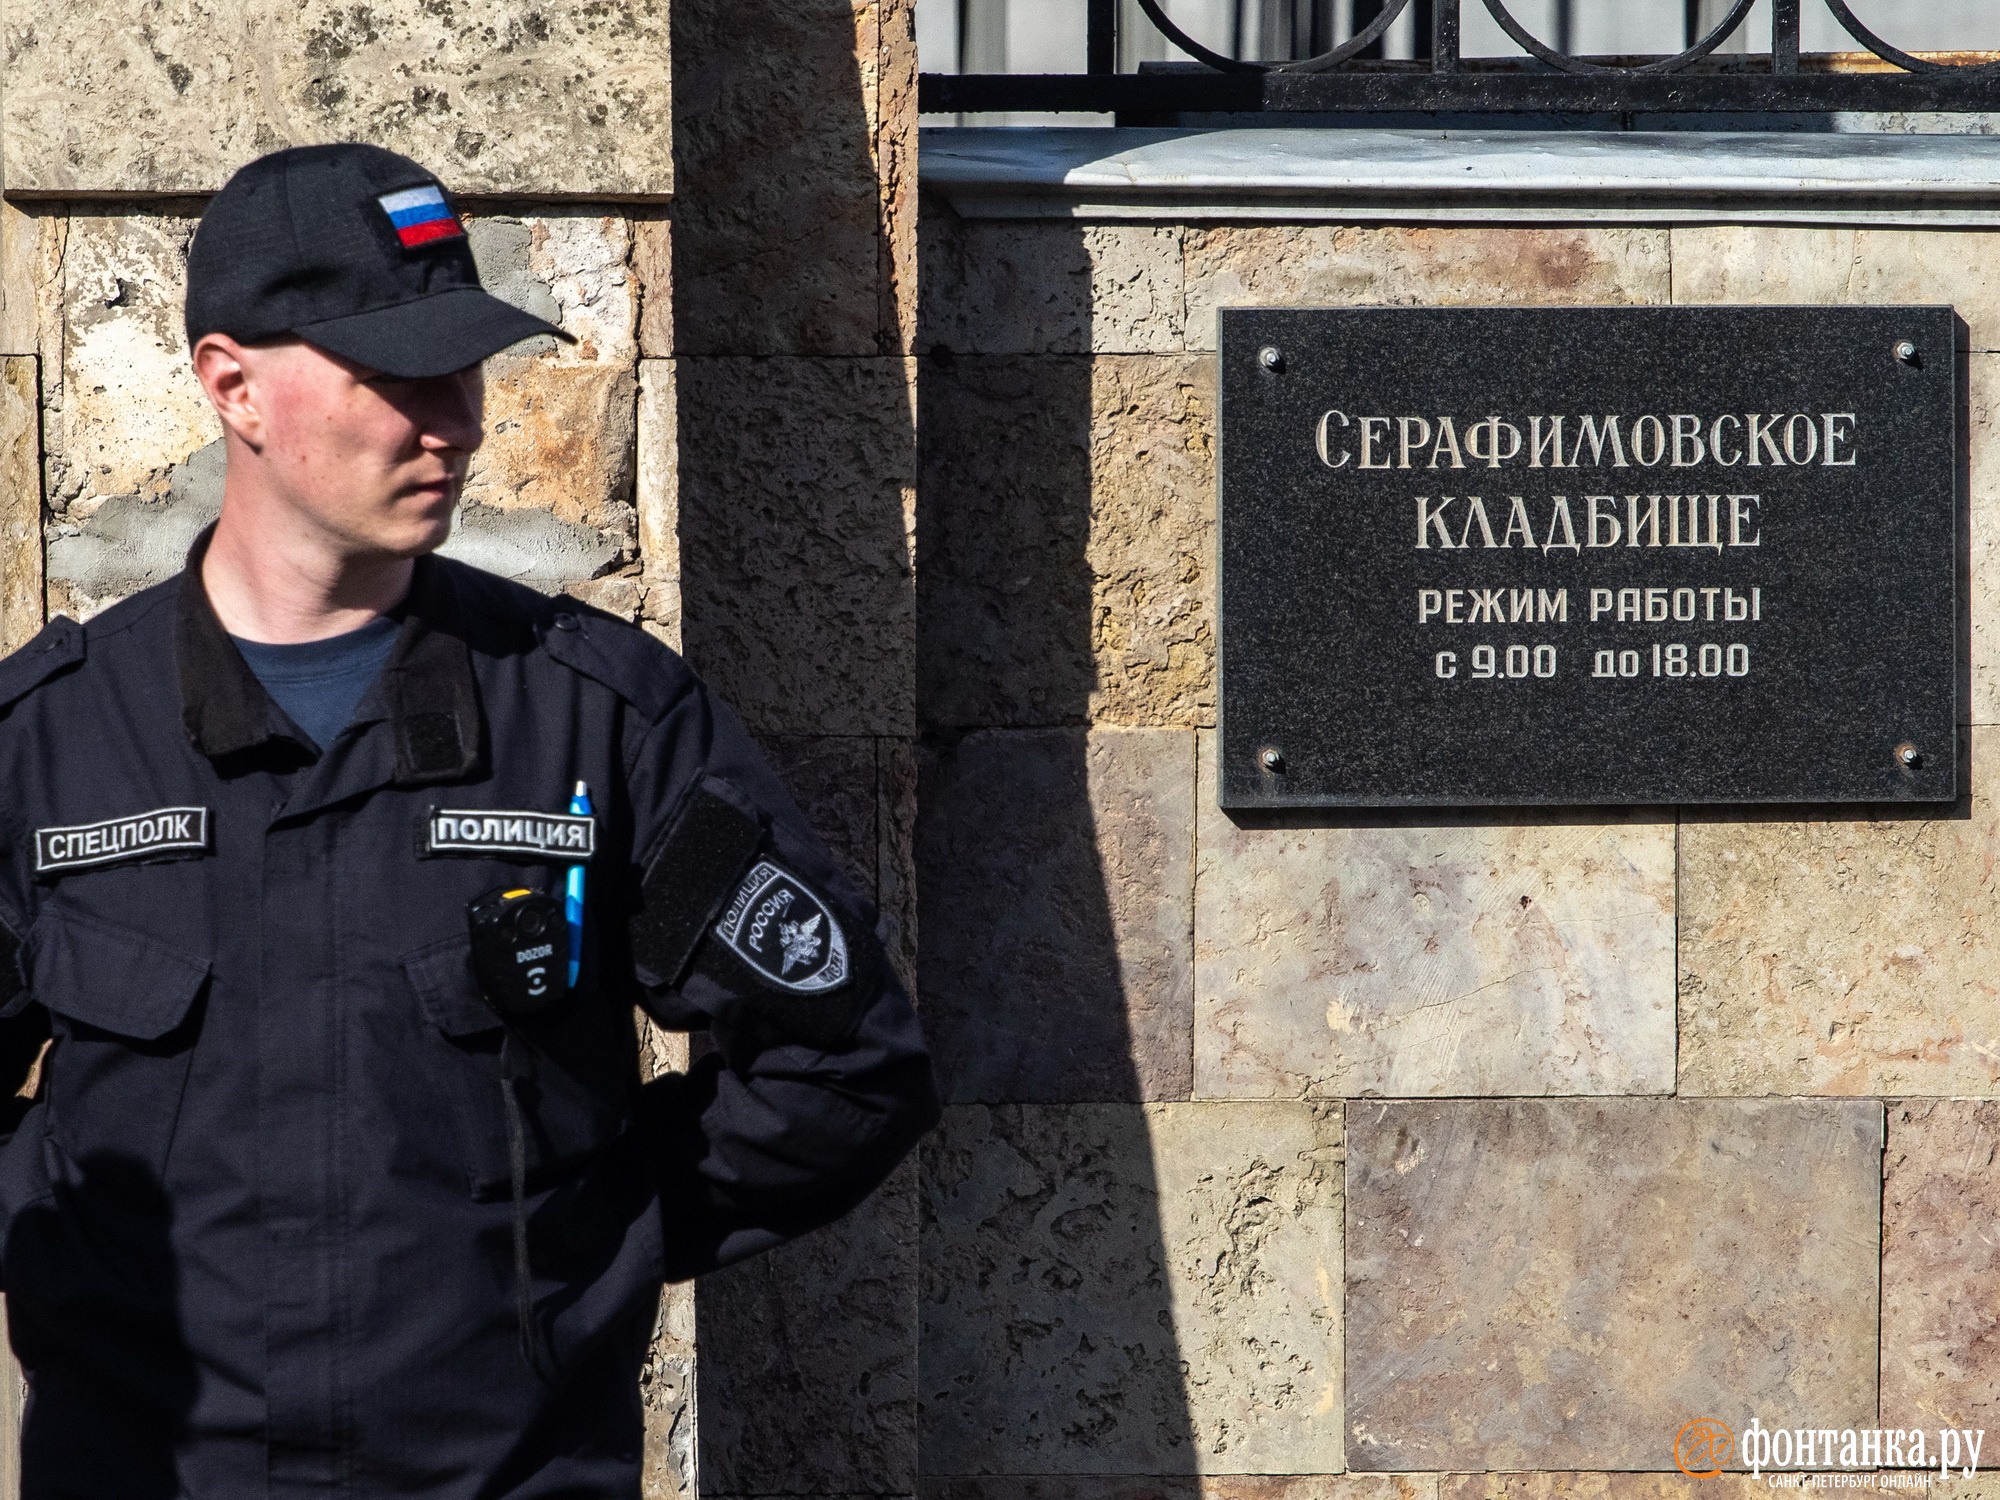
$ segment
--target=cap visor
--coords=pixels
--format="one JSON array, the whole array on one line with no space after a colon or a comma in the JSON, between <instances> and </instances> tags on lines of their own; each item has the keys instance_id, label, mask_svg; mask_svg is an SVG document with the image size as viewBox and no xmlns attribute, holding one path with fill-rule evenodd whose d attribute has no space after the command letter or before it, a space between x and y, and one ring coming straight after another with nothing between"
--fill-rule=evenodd
<instances>
[{"instance_id":1,"label":"cap visor","mask_svg":"<svg viewBox=\"0 0 2000 1500\"><path fill-rule=\"evenodd\" d=\"M464 287L441 292L412 302L297 327L292 332L309 343L374 370L401 378L427 378L461 370L523 340L546 334L574 343L574 338L557 327L478 288Z\"/></svg>"}]
</instances>

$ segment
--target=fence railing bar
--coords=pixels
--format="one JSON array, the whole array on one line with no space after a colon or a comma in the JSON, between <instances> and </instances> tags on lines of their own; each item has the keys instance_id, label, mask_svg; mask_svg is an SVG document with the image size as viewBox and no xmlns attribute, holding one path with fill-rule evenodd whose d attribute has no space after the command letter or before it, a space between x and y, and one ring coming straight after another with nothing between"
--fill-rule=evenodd
<instances>
[{"instance_id":1,"label":"fence railing bar","mask_svg":"<svg viewBox=\"0 0 2000 1500\"><path fill-rule=\"evenodd\" d=\"M1334 42L1330 0L1287 0L1265 9L1265 17L1284 16L1297 47L1315 56L1264 62L1242 58L1247 41L1241 0L1224 54L1195 41L1167 11L1168 0L1135 0L1150 25L1192 62L1144 65L1139 75L1119 73L1121 0L1086 0L1086 73L1049 75L971 74L962 56L958 75L924 75L922 88L927 108L942 111L1109 111L1158 117L1212 111L1475 111L1581 113L1760 113L1926 111L2000 113L2000 53L1920 56L1901 51L1857 19L1846 0L1816 0L1843 29L1887 67L1836 72L1801 58L1802 0L1772 0L1770 52L1716 57L1713 52L1745 20L1752 0L1727 0L1727 14L1711 20L1699 0L1685 0L1686 48L1678 54L1610 59L1571 55L1572 27L1560 23L1554 48L1510 13L1507 0L1477 0L1529 55L1517 65L1468 62L1462 55L1462 0L1355 0L1350 12L1354 36ZM1417 31L1417 62L1379 63L1382 38L1407 13ZM962 41L974 4L959 0Z\"/></svg>"}]
</instances>

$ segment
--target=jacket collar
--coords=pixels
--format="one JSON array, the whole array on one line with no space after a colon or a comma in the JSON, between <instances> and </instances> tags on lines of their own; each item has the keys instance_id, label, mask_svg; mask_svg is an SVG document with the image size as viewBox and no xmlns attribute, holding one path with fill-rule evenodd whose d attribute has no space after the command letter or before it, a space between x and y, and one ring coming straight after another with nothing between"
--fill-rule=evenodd
<instances>
[{"instance_id":1,"label":"jacket collar","mask_svg":"<svg viewBox=\"0 0 2000 1500\"><path fill-rule=\"evenodd\" d=\"M382 709L393 735L395 784L422 785L454 780L472 773L483 760L485 730L457 588L448 567L433 557L417 559L410 593L394 613L403 626L378 684L363 700ZM174 655L184 726L194 747L212 760L246 756L277 740L295 745L294 729L255 676L216 617L201 580L200 569L214 528L212 524L196 538L180 578L174 625Z\"/></svg>"}]
</instances>

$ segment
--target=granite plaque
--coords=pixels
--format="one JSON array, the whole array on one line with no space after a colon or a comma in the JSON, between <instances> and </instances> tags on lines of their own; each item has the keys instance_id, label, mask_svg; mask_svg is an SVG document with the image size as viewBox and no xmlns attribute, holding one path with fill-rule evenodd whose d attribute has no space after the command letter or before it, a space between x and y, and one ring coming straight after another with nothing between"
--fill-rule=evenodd
<instances>
[{"instance_id":1,"label":"granite plaque","mask_svg":"<svg viewBox=\"0 0 2000 1500\"><path fill-rule=\"evenodd\" d=\"M1721 307L1638 309L1225 309L1221 314L1220 796L1226 807L1896 801L1956 797L1958 435L1953 311L1948 307Z\"/></svg>"}]
</instances>

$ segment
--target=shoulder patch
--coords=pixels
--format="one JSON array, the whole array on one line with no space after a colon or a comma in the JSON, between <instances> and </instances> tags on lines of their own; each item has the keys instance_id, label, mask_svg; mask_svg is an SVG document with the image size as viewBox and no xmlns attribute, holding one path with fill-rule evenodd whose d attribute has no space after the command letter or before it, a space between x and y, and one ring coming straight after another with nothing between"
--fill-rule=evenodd
<instances>
[{"instance_id":1,"label":"shoulder patch","mask_svg":"<svg viewBox=\"0 0 2000 1500\"><path fill-rule=\"evenodd\" d=\"M830 908L804 883L769 860L761 860L746 874L715 930L716 935L770 984L799 993L814 994L837 988L849 978L850 964L845 935Z\"/></svg>"},{"instance_id":2,"label":"shoulder patch","mask_svg":"<svg viewBox=\"0 0 2000 1500\"><path fill-rule=\"evenodd\" d=\"M638 709L650 721L658 721L681 695L688 675L678 656L640 629L563 595L551 601L556 611L539 633L549 657L605 686Z\"/></svg>"},{"instance_id":3,"label":"shoulder patch","mask_svg":"<svg viewBox=\"0 0 2000 1500\"><path fill-rule=\"evenodd\" d=\"M85 658L85 634L81 625L65 616L58 616L29 642L0 662L0 709L10 706L62 671Z\"/></svg>"}]
</instances>

